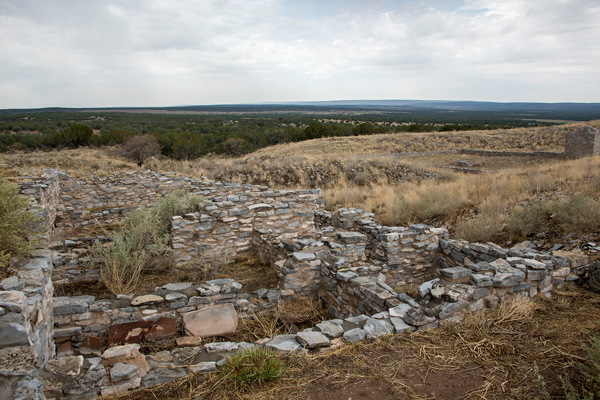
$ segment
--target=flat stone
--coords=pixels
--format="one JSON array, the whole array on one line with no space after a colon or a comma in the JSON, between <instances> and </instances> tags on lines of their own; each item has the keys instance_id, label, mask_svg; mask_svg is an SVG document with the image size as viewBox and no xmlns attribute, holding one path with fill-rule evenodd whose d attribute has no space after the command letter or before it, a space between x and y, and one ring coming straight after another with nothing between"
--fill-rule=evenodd
<instances>
[{"instance_id":1,"label":"flat stone","mask_svg":"<svg viewBox=\"0 0 600 400\"><path fill-rule=\"evenodd\" d=\"M296 337L296 340L302 345L307 348L311 349L323 347L328 347L330 344L330 340L323 333L319 332L299 332Z\"/></svg>"},{"instance_id":2,"label":"flat stone","mask_svg":"<svg viewBox=\"0 0 600 400\"><path fill-rule=\"evenodd\" d=\"M202 337L215 336L235 332L238 322L238 317L233 304L228 303L206 307L198 310L183 314L182 318L185 331L190 335Z\"/></svg>"},{"instance_id":3,"label":"flat stone","mask_svg":"<svg viewBox=\"0 0 600 400\"><path fill-rule=\"evenodd\" d=\"M402 318L392 317L390 317L390 321L394 327L395 332L396 334L400 334L413 331L415 330L415 327L406 323Z\"/></svg>"},{"instance_id":4,"label":"flat stone","mask_svg":"<svg viewBox=\"0 0 600 400\"><path fill-rule=\"evenodd\" d=\"M53 311L54 315L80 314L89 311L89 303L83 299L79 299L67 297L54 297L53 300Z\"/></svg>"},{"instance_id":5,"label":"flat stone","mask_svg":"<svg viewBox=\"0 0 600 400\"><path fill-rule=\"evenodd\" d=\"M488 275L480 274L471 274L469 282L477 287L487 287L492 286L492 277Z\"/></svg>"},{"instance_id":6,"label":"flat stone","mask_svg":"<svg viewBox=\"0 0 600 400\"><path fill-rule=\"evenodd\" d=\"M518 270L514 270L513 272L502 273L498 273L492 278L493 286L496 287L507 287L516 286L520 284L524 280L525 276L524 272Z\"/></svg>"},{"instance_id":7,"label":"flat stone","mask_svg":"<svg viewBox=\"0 0 600 400\"><path fill-rule=\"evenodd\" d=\"M152 295L148 295L138 296L132 299L131 301L131 305L136 306L143 305L156 304L164 302L164 298L160 296L150 294Z\"/></svg>"},{"instance_id":8,"label":"flat stone","mask_svg":"<svg viewBox=\"0 0 600 400\"><path fill-rule=\"evenodd\" d=\"M176 321L174 318L164 317L160 317L151 327L144 335L144 339L148 341L153 341L171 338L175 337L177 333Z\"/></svg>"},{"instance_id":9,"label":"flat stone","mask_svg":"<svg viewBox=\"0 0 600 400\"><path fill-rule=\"evenodd\" d=\"M295 260L300 262L302 261L306 261L315 260L316 258L315 254L313 253L293 252L292 255Z\"/></svg>"},{"instance_id":10,"label":"flat stone","mask_svg":"<svg viewBox=\"0 0 600 400\"><path fill-rule=\"evenodd\" d=\"M149 321L137 321L133 322L112 325L108 331L107 346L122 345L132 343L140 343L148 330L153 326L153 322Z\"/></svg>"},{"instance_id":11,"label":"flat stone","mask_svg":"<svg viewBox=\"0 0 600 400\"><path fill-rule=\"evenodd\" d=\"M133 389L139 388L141 385L141 378L136 378L129 381L125 381L120 383L109 386L101 386L101 392L102 396L107 396L116 394L124 392Z\"/></svg>"},{"instance_id":12,"label":"flat stone","mask_svg":"<svg viewBox=\"0 0 600 400\"><path fill-rule=\"evenodd\" d=\"M409 304L403 303L393 308L389 308L389 315L390 317L403 318L405 314L408 310L412 308Z\"/></svg>"},{"instance_id":13,"label":"flat stone","mask_svg":"<svg viewBox=\"0 0 600 400\"><path fill-rule=\"evenodd\" d=\"M285 335L279 335L275 336L272 340L265 344L265 346L273 348L280 351L294 351L300 349L302 346L298 343L296 339L296 335L292 334L287 334Z\"/></svg>"},{"instance_id":14,"label":"flat stone","mask_svg":"<svg viewBox=\"0 0 600 400\"><path fill-rule=\"evenodd\" d=\"M146 387L153 386L165 383L182 377L186 375L186 372L181 368L172 369L166 368L156 368L149 372L142 380L142 387Z\"/></svg>"},{"instance_id":15,"label":"flat stone","mask_svg":"<svg viewBox=\"0 0 600 400\"><path fill-rule=\"evenodd\" d=\"M327 336L327 337L332 339L339 337L343 335L344 331L343 327L339 324L333 323L329 321L325 321L320 323L316 324L316 328L320 330L320 332Z\"/></svg>"},{"instance_id":16,"label":"flat stone","mask_svg":"<svg viewBox=\"0 0 600 400\"><path fill-rule=\"evenodd\" d=\"M370 319L366 321L366 322L363 328L365 335L367 339L374 339L386 334L392 333L393 329L394 329L393 325L385 320L377 319Z\"/></svg>"},{"instance_id":17,"label":"flat stone","mask_svg":"<svg viewBox=\"0 0 600 400\"><path fill-rule=\"evenodd\" d=\"M239 347L238 343L229 341L227 342L219 342L209 343L205 345L206 350L210 353L225 352L232 352L237 351Z\"/></svg>"},{"instance_id":18,"label":"flat stone","mask_svg":"<svg viewBox=\"0 0 600 400\"><path fill-rule=\"evenodd\" d=\"M194 284L186 282L185 282L183 283L170 283L162 286L162 288L169 292L180 292L189 288Z\"/></svg>"},{"instance_id":19,"label":"flat stone","mask_svg":"<svg viewBox=\"0 0 600 400\"><path fill-rule=\"evenodd\" d=\"M523 259L521 263L531 269L540 270L545 270L547 265L542 262L532 259Z\"/></svg>"},{"instance_id":20,"label":"flat stone","mask_svg":"<svg viewBox=\"0 0 600 400\"><path fill-rule=\"evenodd\" d=\"M27 298L24 293L16 291L2 291L0 294L0 306L10 312L20 313L22 310L26 308L28 303Z\"/></svg>"},{"instance_id":21,"label":"flat stone","mask_svg":"<svg viewBox=\"0 0 600 400\"><path fill-rule=\"evenodd\" d=\"M208 361L210 362L202 362L192 366L189 368L190 372L194 373L209 372L216 370L217 366L217 362L212 362Z\"/></svg>"},{"instance_id":22,"label":"flat stone","mask_svg":"<svg viewBox=\"0 0 600 400\"><path fill-rule=\"evenodd\" d=\"M82 355L88 356L90 355L101 356L102 352L102 338L91 335L88 335L84 340L78 352Z\"/></svg>"},{"instance_id":23,"label":"flat stone","mask_svg":"<svg viewBox=\"0 0 600 400\"><path fill-rule=\"evenodd\" d=\"M29 345L29 338L26 330L23 324L18 323L14 323L0 322L0 348L11 347L16 346Z\"/></svg>"},{"instance_id":24,"label":"flat stone","mask_svg":"<svg viewBox=\"0 0 600 400\"><path fill-rule=\"evenodd\" d=\"M441 276L448 279L452 281L467 281L471 273L470 269L462 267L452 267L450 268L445 268L440 270Z\"/></svg>"},{"instance_id":25,"label":"flat stone","mask_svg":"<svg viewBox=\"0 0 600 400\"><path fill-rule=\"evenodd\" d=\"M200 346L202 343L202 338L194 336L184 336L176 339L176 343L178 347L189 347Z\"/></svg>"},{"instance_id":26,"label":"flat stone","mask_svg":"<svg viewBox=\"0 0 600 400\"><path fill-rule=\"evenodd\" d=\"M68 357L64 357L56 359L49 359L44 367L45 371L46 371L58 376L74 377L78 376L81 372L83 366L84 360L83 356L79 355L79 356Z\"/></svg>"},{"instance_id":27,"label":"flat stone","mask_svg":"<svg viewBox=\"0 0 600 400\"><path fill-rule=\"evenodd\" d=\"M360 328L355 328L345 332L343 335L343 339L348 342L354 342L364 340L366 336L366 334L364 330Z\"/></svg>"},{"instance_id":28,"label":"flat stone","mask_svg":"<svg viewBox=\"0 0 600 400\"><path fill-rule=\"evenodd\" d=\"M119 382L132 379L138 375L138 366L129 364L125 364L118 362L110 369L110 376L113 383Z\"/></svg>"}]
</instances>

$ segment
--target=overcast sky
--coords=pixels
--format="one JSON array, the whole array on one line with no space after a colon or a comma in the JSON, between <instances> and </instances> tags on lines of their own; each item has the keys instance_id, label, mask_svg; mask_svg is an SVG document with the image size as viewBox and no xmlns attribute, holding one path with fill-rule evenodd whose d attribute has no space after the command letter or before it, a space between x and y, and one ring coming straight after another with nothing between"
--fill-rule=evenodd
<instances>
[{"instance_id":1,"label":"overcast sky","mask_svg":"<svg viewBox=\"0 0 600 400\"><path fill-rule=\"evenodd\" d=\"M0 0L0 108L59 107L151 106L364 99L400 99L571 102L600 102L600 0L220 0Z\"/></svg>"}]
</instances>

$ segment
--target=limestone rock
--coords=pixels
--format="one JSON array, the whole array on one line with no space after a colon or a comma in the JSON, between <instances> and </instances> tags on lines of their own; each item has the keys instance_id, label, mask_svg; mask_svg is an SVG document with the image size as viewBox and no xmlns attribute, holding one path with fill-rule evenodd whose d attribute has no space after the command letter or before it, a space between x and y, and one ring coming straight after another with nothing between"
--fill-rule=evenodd
<instances>
[{"instance_id":1,"label":"limestone rock","mask_svg":"<svg viewBox=\"0 0 600 400\"><path fill-rule=\"evenodd\" d=\"M330 340L323 333L319 332L299 332L296 337L296 340L305 347L311 349L323 347L328 347L330 344Z\"/></svg>"},{"instance_id":2,"label":"limestone rock","mask_svg":"<svg viewBox=\"0 0 600 400\"><path fill-rule=\"evenodd\" d=\"M198 310L183 314L182 319L185 330L188 334L201 337L216 336L233 332L237 329L238 319L234 306L230 303L227 303L218 305L206 307Z\"/></svg>"},{"instance_id":3,"label":"limestone rock","mask_svg":"<svg viewBox=\"0 0 600 400\"><path fill-rule=\"evenodd\" d=\"M282 351L291 351L298 350L302 346L298 343L296 339L296 335L292 334L287 334L285 335L278 335L274 337L271 341L266 344L266 346Z\"/></svg>"}]
</instances>

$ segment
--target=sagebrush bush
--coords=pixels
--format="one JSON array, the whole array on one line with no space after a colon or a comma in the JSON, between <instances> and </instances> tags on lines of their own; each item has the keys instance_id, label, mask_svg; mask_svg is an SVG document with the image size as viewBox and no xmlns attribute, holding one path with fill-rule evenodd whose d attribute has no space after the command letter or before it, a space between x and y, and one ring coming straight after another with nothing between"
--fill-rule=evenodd
<instances>
[{"instance_id":1,"label":"sagebrush bush","mask_svg":"<svg viewBox=\"0 0 600 400\"><path fill-rule=\"evenodd\" d=\"M131 293L135 289L143 271L155 268L158 263L165 263L170 266L169 230L172 217L199 210L200 206L205 203L202 196L188 195L183 191L178 191L170 194L162 199L153 208L133 211L129 214L121 228L117 231L107 233L113 244L104 246L98 242L92 247L91 254L101 265L101 278L108 289L115 294Z\"/></svg>"},{"instance_id":2,"label":"sagebrush bush","mask_svg":"<svg viewBox=\"0 0 600 400\"><path fill-rule=\"evenodd\" d=\"M528 236L548 232L549 228L551 211L550 210L549 204L541 201L537 201L527 205L513 209L507 220L507 231L513 235Z\"/></svg>"},{"instance_id":3,"label":"sagebrush bush","mask_svg":"<svg viewBox=\"0 0 600 400\"><path fill-rule=\"evenodd\" d=\"M237 386L258 385L280 378L283 370L283 364L274 350L256 346L249 349L246 349L231 357L227 358L220 372Z\"/></svg>"},{"instance_id":4,"label":"sagebrush bush","mask_svg":"<svg viewBox=\"0 0 600 400\"><path fill-rule=\"evenodd\" d=\"M38 233L35 227L37 222L34 213L28 209L28 200L20 195L17 186L9 181L4 177L0 176L0 270L8 266L9 261L12 256L25 256L30 253L37 239Z\"/></svg>"},{"instance_id":5,"label":"sagebrush bush","mask_svg":"<svg viewBox=\"0 0 600 400\"><path fill-rule=\"evenodd\" d=\"M568 198L558 200L553 203L551 207L554 222L562 229L567 232L576 231L594 231L600 229L600 203L589 196L585 194L576 194Z\"/></svg>"}]
</instances>

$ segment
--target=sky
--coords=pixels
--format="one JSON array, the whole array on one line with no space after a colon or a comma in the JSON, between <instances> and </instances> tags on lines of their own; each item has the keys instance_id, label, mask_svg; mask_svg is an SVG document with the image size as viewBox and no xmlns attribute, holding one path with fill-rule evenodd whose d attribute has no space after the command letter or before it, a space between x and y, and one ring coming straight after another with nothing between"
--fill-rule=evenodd
<instances>
[{"instance_id":1,"label":"sky","mask_svg":"<svg viewBox=\"0 0 600 400\"><path fill-rule=\"evenodd\" d=\"M0 108L75 107L130 107L254 103L296 101L408 99L549 102L600 102L600 0L185 0L0 0Z\"/></svg>"}]
</instances>

